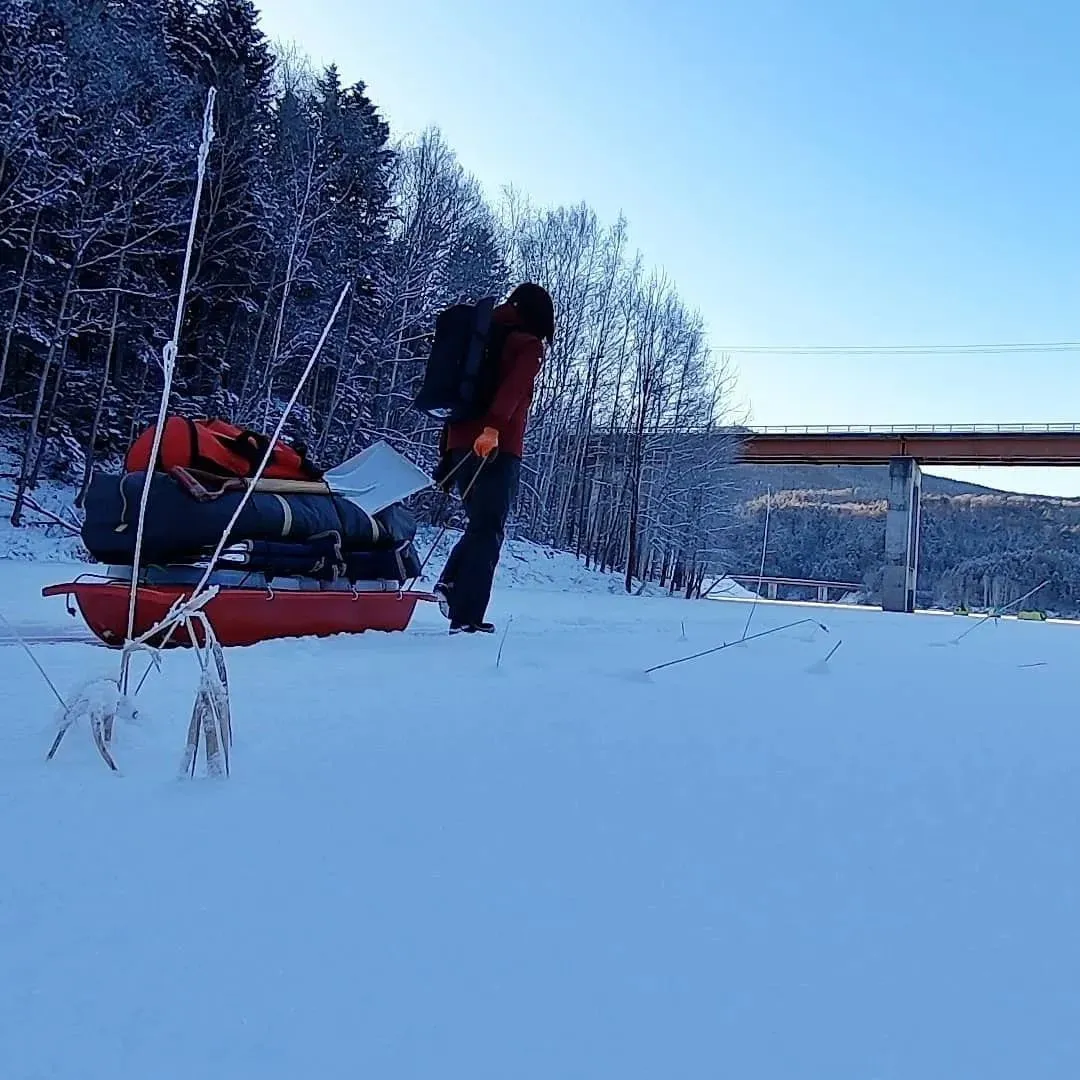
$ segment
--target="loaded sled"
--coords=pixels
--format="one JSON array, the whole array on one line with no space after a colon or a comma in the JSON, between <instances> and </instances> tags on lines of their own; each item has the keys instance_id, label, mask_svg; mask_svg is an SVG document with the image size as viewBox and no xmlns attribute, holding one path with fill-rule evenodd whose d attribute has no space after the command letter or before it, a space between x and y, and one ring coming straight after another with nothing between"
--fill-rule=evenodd
<instances>
[{"instance_id":1,"label":"loaded sled","mask_svg":"<svg viewBox=\"0 0 1080 1080\"><path fill-rule=\"evenodd\" d=\"M123 475L95 474L87 494L81 537L88 552L105 569L43 590L44 597L66 595L72 615L78 611L91 631L107 646L122 647L127 639L132 575L136 559L138 513L145 484L150 488L140 550L132 637L144 636L161 622L177 602L189 598L205 574L216 592L203 609L221 646L243 646L274 639L407 629L418 602L436 598L406 587L423 572L415 546L416 520L401 500L431 485L430 479L382 442L328 473L322 475L305 460L290 477L287 454L277 476L252 484L235 460L215 460L204 442L194 458L195 438L191 458L159 456L156 470L130 453ZM188 624L152 638L147 644L157 647L191 646L199 624ZM244 496L248 496L214 564L209 563Z\"/></svg>"}]
</instances>

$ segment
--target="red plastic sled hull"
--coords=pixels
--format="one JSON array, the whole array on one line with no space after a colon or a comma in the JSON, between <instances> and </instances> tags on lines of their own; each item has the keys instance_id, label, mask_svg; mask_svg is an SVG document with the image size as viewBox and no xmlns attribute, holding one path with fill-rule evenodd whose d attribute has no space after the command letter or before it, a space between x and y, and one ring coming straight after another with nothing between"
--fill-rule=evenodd
<instances>
[{"instance_id":1,"label":"red plastic sled hull","mask_svg":"<svg viewBox=\"0 0 1080 1080\"><path fill-rule=\"evenodd\" d=\"M366 631L403 632L408 626L418 601L435 599L425 593L409 592L264 591L255 589L224 588L203 608L223 647L247 646L274 639L361 633ZM74 582L50 586L42 590L45 597L61 595L73 597L88 627L103 643L119 649L126 637L130 588L126 582ZM141 585L137 591L134 631L136 638L150 629L166 615L176 600L191 594L190 585ZM167 642L151 639L150 645L170 647L190 647L192 643L185 629L179 626Z\"/></svg>"}]
</instances>

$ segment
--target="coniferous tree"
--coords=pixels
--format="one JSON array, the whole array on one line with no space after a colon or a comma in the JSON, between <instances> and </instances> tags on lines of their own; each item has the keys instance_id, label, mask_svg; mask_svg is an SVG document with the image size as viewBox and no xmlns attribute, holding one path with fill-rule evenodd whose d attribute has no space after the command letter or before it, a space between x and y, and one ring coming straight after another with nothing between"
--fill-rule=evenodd
<instances>
[{"instance_id":1,"label":"coniferous tree","mask_svg":"<svg viewBox=\"0 0 1080 1080\"><path fill-rule=\"evenodd\" d=\"M179 387L191 394L203 397L223 388L236 390L234 365L249 352L260 305L255 300L266 280L268 262L273 258L272 191L268 155L272 137L272 102L274 59L260 26L253 0L167 0L166 36L171 53L188 87L186 107L193 122L201 119L208 89L216 87L215 138L211 153L188 294L188 314L180 350ZM182 254L176 251L172 279L178 281Z\"/></svg>"}]
</instances>

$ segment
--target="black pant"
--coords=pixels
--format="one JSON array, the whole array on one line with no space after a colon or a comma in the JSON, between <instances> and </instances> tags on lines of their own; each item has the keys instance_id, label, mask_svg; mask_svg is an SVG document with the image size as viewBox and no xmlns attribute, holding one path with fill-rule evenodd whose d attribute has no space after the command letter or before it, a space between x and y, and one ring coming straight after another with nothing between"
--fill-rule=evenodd
<instances>
[{"instance_id":1,"label":"black pant","mask_svg":"<svg viewBox=\"0 0 1080 1080\"><path fill-rule=\"evenodd\" d=\"M506 521L517 495L520 478L521 460L513 455L501 451L484 462L469 451L454 451L447 457L446 472L459 466L451 483L462 496L468 523L462 536L452 551L441 574L439 583L446 589L452 620L458 624L477 625L483 622L490 599L494 577L504 539Z\"/></svg>"}]
</instances>

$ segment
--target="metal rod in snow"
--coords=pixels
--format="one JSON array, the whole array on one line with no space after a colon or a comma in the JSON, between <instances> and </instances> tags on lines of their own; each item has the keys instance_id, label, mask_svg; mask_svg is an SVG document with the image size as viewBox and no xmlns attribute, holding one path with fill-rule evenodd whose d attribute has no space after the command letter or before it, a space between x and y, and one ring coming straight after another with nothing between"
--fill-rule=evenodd
<instances>
[{"instance_id":1,"label":"metal rod in snow","mask_svg":"<svg viewBox=\"0 0 1080 1080\"><path fill-rule=\"evenodd\" d=\"M1048 579L1007 605L995 609L969 628L965 632L953 640L958 644L965 637L993 618L999 617L1014 607L1018 606L1050 583L1050 579Z\"/></svg>"},{"instance_id":2,"label":"metal rod in snow","mask_svg":"<svg viewBox=\"0 0 1080 1080\"><path fill-rule=\"evenodd\" d=\"M433 543L415 575L406 587L406 591L411 591L423 575L427 566L449 528L449 521L444 521L439 530ZM480 458L476 471L464 490L461 497L462 502L468 499L469 495L488 459ZM451 480L460 469L473 458L467 454L447 475L441 483L447 488ZM443 501L439 516L445 514L449 501L449 494Z\"/></svg>"},{"instance_id":3,"label":"metal rod in snow","mask_svg":"<svg viewBox=\"0 0 1080 1080\"><path fill-rule=\"evenodd\" d=\"M496 667L500 668L504 650L506 643L513 621L513 616L511 615L508 621L502 637L497 655Z\"/></svg>"},{"instance_id":4,"label":"metal rod in snow","mask_svg":"<svg viewBox=\"0 0 1080 1080\"><path fill-rule=\"evenodd\" d=\"M746 640L754 613L759 600L763 583L768 544L771 510L771 486L768 486L766 494L766 509L761 558L756 593L743 631L742 640Z\"/></svg>"},{"instance_id":5,"label":"metal rod in snow","mask_svg":"<svg viewBox=\"0 0 1080 1080\"><path fill-rule=\"evenodd\" d=\"M1012 608L1018 606L1050 583L1050 579L1047 579L1023 595L1002 608L998 609L998 613L1001 614L1008 611Z\"/></svg>"},{"instance_id":6,"label":"metal rod in snow","mask_svg":"<svg viewBox=\"0 0 1080 1080\"><path fill-rule=\"evenodd\" d=\"M828 634L828 628L816 620L809 618L805 618L748 636L695 654L646 669L645 674L649 674L711 655L733 647L744 642L760 639L785 630L792 629L805 624L812 623Z\"/></svg>"},{"instance_id":7,"label":"metal rod in snow","mask_svg":"<svg viewBox=\"0 0 1080 1080\"><path fill-rule=\"evenodd\" d=\"M838 641L829 652L824 659L824 663L828 663L838 650L841 646L843 642L842 641Z\"/></svg>"},{"instance_id":8,"label":"metal rod in snow","mask_svg":"<svg viewBox=\"0 0 1080 1080\"><path fill-rule=\"evenodd\" d=\"M16 641L20 645L39 672L61 706L66 710L67 704L54 683L36 657L22 633L0 611L0 620L8 629Z\"/></svg>"},{"instance_id":9,"label":"metal rod in snow","mask_svg":"<svg viewBox=\"0 0 1080 1080\"><path fill-rule=\"evenodd\" d=\"M223 529L217 545L197 585L187 599L167 615L162 621L142 635L138 641L129 645L148 640L171 623L174 627L190 612L199 608L204 598L205 589L233 529L270 460L274 446L278 443L287 420L319 358L351 287L351 283L346 283L315 348L285 408L260 462L251 480L247 485L229 521Z\"/></svg>"},{"instance_id":10,"label":"metal rod in snow","mask_svg":"<svg viewBox=\"0 0 1080 1080\"><path fill-rule=\"evenodd\" d=\"M149 459L150 467L144 478L139 507L131 581L126 639L130 641L134 634L136 600L146 513L150 492L153 464L157 461L169 404L171 389L183 320L198 220L210 148L215 136L213 114L217 91L212 86L208 93L204 116L202 139L198 156L196 189L193 201L172 339L163 348L163 384L156 427ZM126 692L126 667L125 663L123 681Z\"/></svg>"}]
</instances>

